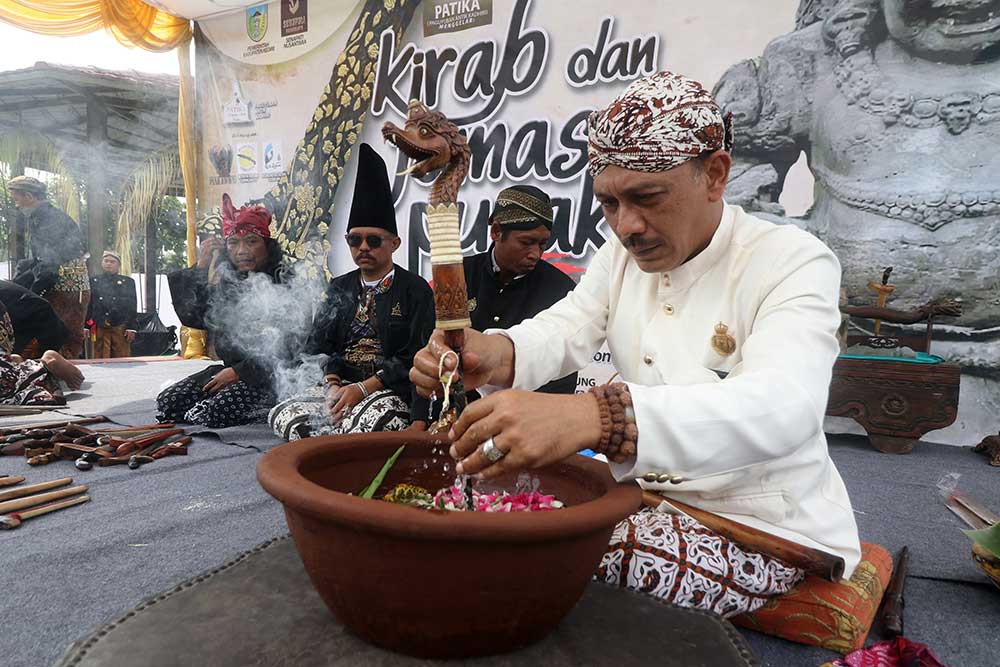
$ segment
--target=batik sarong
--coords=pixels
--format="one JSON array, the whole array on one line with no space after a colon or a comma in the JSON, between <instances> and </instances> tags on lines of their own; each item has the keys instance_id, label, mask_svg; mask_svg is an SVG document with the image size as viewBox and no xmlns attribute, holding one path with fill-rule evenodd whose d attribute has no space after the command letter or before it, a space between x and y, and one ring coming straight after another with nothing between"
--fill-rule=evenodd
<instances>
[{"instance_id":1,"label":"batik sarong","mask_svg":"<svg viewBox=\"0 0 1000 667\"><path fill-rule=\"evenodd\" d=\"M408 404L390 390L378 390L362 400L342 419L336 423L332 422L326 405L324 388L319 386L277 404L269 413L268 422L275 434L282 439L289 441L311 436L403 430L410 424Z\"/></svg>"},{"instance_id":2,"label":"batik sarong","mask_svg":"<svg viewBox=\"0 0 1000 667\"><path fill-rule=\"evenodd\" d=\"M647 594L680 606L714 612L726 618L759 609L769 598L786 593L803 578L804 572L765 555L745 549L689 517L669 514L646 508L617 524L596 575L598 580Z\"/></svg>"},{"instance_id":3,"label":"batik sarong","mask_svg":"<svg viewBox=\"0 0 1000 667\"><path fill-rule=\"evenodd\" d=\"M8 356L0 356L0 405L66 405L66 400L62 394L58 380L51 375L42 361L36 360L12 361Z\"/></svg>"},{"instance_id":4,"label":"batik sarong","mask_svg":"<svg viewBox=\"0 0 1000 667\"><path fill-rule=\"evenodd\" d=\"M213 395L202 389L213 377L224 369L224 365L213 365L166 388L157 397L157 419L161 422L176 422L202 425L211 428L222 428L264 422L271 407L274 403L274 398L269 389L253 386L241 380L228 385Z\"/></svg>"}]
</instances>

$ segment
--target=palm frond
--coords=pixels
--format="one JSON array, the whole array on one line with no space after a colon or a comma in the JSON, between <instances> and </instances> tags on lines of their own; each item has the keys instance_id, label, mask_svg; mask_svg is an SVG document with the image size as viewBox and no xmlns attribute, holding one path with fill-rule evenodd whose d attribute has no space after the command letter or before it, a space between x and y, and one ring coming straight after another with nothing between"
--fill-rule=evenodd
<instances>
[{"instance_id":1,"label":"palm frond","mask_svg":"<svg viewBox=\"0 0 1000 667\"><path fill-rule=\"evenodd\" d=\"M120 200L116 239L116 250L121 256L121 271L125 276L133 272L133 253L138 241L144 234L146 221L156 215L163 197L171 183L176 179L179 169L179 163L176 147L155 153L131 174L123 191Z\"/></svg>"}]
</instances>

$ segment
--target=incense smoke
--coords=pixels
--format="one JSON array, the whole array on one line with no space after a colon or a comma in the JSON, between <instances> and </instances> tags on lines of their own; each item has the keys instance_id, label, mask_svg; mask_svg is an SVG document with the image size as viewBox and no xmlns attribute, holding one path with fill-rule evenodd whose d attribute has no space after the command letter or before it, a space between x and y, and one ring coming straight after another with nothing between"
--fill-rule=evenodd
<instances>
[{"instance_id":1,"label":"incense smoke","mask_svg":"<svg viewBox=\"0 0 1000 667\"><path fill-rule=\"evenodd\" d=\"M238 289L225 290L225 298L214 298L205 319L211 327L223 331L231 343L271 374L272 388L279 402L322 384L326 355L313 353L309 348L309 341L315 319L320 309L325 309L326 282L321 272L309 271L304 261L291 267L278 269L283 281L275 283L265 273L253 272L239 282ZM218 267L223 281L236 281L235 271L225 261Z\"/></svg>"}]
</instances>

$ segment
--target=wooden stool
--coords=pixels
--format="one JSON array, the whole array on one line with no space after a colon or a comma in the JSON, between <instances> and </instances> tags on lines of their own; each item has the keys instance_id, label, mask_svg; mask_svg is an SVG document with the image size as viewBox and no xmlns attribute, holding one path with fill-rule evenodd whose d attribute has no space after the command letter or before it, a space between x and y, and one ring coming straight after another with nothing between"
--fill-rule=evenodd
<instances>
[{"instance_id":1,"label":"wooden stool","mask_svg":"<svg viewBox=\"0 0 1000 667\"><path fill-rule=\"evenodd\" d=\"M855 359L841 356L835 361L826 415L851 417L864 428L873 447L882 452L900 454L910 453L917 441L927 432L949 426L956 420L959 400L960 368L957 364L947 362L931 363L917 363L890 359Z\"/></svg>"}]
</instances>

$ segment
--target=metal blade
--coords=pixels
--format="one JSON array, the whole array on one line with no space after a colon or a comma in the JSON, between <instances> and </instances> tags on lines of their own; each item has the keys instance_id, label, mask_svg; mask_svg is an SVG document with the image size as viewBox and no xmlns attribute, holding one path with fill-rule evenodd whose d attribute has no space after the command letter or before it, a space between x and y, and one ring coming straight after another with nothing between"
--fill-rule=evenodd
<instances>
[{"instance_id":1,"label":"metal blade","mask_svg":"<svg viewBox=\"0 0 1000 667\"><path fill-rule=\"evenodd\" d=\"M979 517L957 501L953 496L945 502L946 506L964 522L973 529L982 529L988 527L988 524Z\"/></svg>"},{"instance_id":2,"label":"metal blade","mask_svg":"<svg viewBox=\"0 0 1000 667\"><path fill-rule=\"evenodd\" d=\"M1000 521L1000 516L999 516L984 506L975 499L967 494L960 492L956 492L950 497L966 508L989 526L993 525Z\"/></svg>"}]
</instances>

